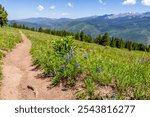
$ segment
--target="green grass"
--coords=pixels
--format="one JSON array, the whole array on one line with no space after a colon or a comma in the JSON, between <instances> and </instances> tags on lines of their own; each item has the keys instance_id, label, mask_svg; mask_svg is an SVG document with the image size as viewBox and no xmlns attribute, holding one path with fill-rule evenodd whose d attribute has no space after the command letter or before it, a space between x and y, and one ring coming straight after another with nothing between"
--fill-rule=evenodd
<instances>
[{"instance_id":1,"label":"green grass","mask_svg":"<svg viewBox=\"0 0 150 117\"><path fill-rule=\"evenodd\" d=\"M16 43L20 43L21 41L21 37L18 30L13 28L5 27L1 28L0 29L0 50L8 51L14 48L16 44Z\"/></svg>"},{"instance_id":2,"label":"green grass","mask_svg":"<svg viewBox=\"0 0 150 117\"><path fill-rule=\"evenodd\" d=\"M113 91L108 94L107 99L111 99L112 95L116 94L115 95L115 99L150 99L150 53L137 51L129 51L125 49L120 49L108 47L104 47L99 45L82 42L78 41L74 41L75 50L74 56L70 58L69 63L66 63L65 55L61 57L56 55L56 50L55 52L53 46L53 41L61 40L61 37L53 36L46 34L23 30L23 32L27 35L30 40L31 38L32 46L31 53L33 58L33 62L41 67L46 75L50 75L52 78L52 82L56 85L61 82L64 83L65 81L65 86L74 86L79 80L83 82L82 87L78 87L80 90L77 89L77 99L97 99L106 98L101 95L100 88L106 86L112 88ZM66 67L64 71L62 71L62 64ZM74 67L78 63L80 67ZM53 76L54 71L58 74Z\"/></svg>"},{"instance_id":3,"label":"green grass","mask_svg":"<svg viewBox=\"0 0 150 117\"><path fill-rule=\"evenodd\" d=\"M4 57L5 56L3 52L2 54L2 51L9 51L13 49L18 42L19 44L22 40L18 30L13 28L5 27L1 28L0 26L0 60ZM2 64L1 61L0 62L0 81L2 79L1 64Z\"/></svg>"}]
</instances>

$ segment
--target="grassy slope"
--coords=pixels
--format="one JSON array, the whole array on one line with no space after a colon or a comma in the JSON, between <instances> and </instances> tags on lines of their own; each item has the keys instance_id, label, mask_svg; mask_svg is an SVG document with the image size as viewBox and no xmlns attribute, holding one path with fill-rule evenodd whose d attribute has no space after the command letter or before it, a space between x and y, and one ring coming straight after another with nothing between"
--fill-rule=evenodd
<instances>
[{"instance_id":1,"label":"grassy slope","mask_svg":"<svg viewBox=\"0 0 150 117\"><path fill-rule=\"evenodd\" d=\"M92 92L96 92L100 90L99 88L103 86L107 86L109 87L113 85L113 91L106 97L110 99L114 92L115 94L116 99L150 99L150 53L145 52L133 51L129 51L125 49L121 49L99 46L100 45L85 43L86 42L75 41L76 49L77 47L76 54L76 61L80 64L80 68L82 75L79 76L83 78L84 85L81 92L78 96L79 99L87 99L87 96L94 95L96 94ZM34 32L30 31L25 31L24 29L24 32L32 42L33 46L32 47L31 54L32 52L34 62L38 61L38 63L41 67L46 72L51 69L48 68L50 64L54 64L55 63L56 67L60 67L56 65L56 64L60 65L62 64L58 61L60 60L56 58L51 59L52 45L51 41L55 39L56 40L61 38L59 37L53 36L41 33ZM99 68L101 69L101 73L98 73L97 70ZM85 60L84 58L85 55L89 58ZM70 72L70 74L72 69L70 67L69 72ZM70 63L67 67L68 67L72 66L71 65ZM97 94L101 96L101 93ZM94 98L96 97L91 97Z\"/></svg>"},{"instance_id":2,"label":"grassy slope","mask_svg":"<svg viewBox=\"0 0 150 117\"><path fill-rule=\"evenodd\" d=\"M13 28L5 27L1 28L0 29L0 60L5 56L2 52L3 51L8 51L14 48L16 44L16 43L20 43L21 41L21 37L18 30ZM0 63L0 81L2 77L1 68L1 64L2 64L0 61Z\"/></svg>"}]
</instances>

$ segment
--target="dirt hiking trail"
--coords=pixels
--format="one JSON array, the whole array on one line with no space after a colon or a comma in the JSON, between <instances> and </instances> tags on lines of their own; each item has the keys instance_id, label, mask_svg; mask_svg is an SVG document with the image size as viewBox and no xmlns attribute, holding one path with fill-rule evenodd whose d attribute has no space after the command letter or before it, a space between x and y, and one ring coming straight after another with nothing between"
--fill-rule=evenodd
<instances>
[{"instance_id":1,"label":"dirt hiking trail","mask_svg":"<svg viewBox=\"0 0 150 117\"><path fill-rule=\"evenodd\" d=\"M43 78L37 78L38 75L42 73L40 70L34 70L35 68L36 67L32 65L32 58L30 53L31 45L32 47L30 40L20 31L19 31L22 37L23 42L19 44L17 44L16 48L6 54L6 57L2 60L3 64L2 69L3 69L2 74L3 72L3 77L1 89L0 94L0 99L5 100L61 100L72 99L73 95L73 91L70 90L64 91L62 86L55 87L51 89L48 89L47 87L50 83L50 78L46 78L42 79Z\"/></svg>"}]
</instances>

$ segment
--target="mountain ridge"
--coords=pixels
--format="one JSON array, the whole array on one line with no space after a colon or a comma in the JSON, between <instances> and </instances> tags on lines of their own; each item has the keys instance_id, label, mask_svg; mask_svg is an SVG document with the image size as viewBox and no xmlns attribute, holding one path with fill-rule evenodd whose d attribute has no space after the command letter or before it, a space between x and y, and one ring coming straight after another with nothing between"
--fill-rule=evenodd
<instances>
[{"instance_id":1,"label":"mountain ridge","mask_svg":"<svg viewBox=\"0 0 150 117\"><path fill-rule=\"evenodd\" d=\"M149 45L150 43L150 12L146 12L144 13L121 13L116 15L114 14L108 14L100 16L94 16L79 18L75 19L67 18L61 18L57 19L53 18L48 18L42 17L36 18L32 18L17 20L13 20L9 21L10 26L11 25L15 22L22 25L23 24L31 28L31 27L40 28L38 27L47 28L58 30L64 30L75 33L83 31L84 32L93 37L97 37L100 34L107 32L113 37L118 37L123 38L123 40L127 41L129 40L142 43Z\"/></svg>"}]
</instances>

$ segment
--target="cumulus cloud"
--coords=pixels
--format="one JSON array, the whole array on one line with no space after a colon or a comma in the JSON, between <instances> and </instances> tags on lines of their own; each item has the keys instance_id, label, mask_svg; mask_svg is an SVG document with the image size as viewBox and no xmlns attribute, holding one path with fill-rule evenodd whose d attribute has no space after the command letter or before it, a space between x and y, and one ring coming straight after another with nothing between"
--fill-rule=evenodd
<instances>
[{"instance_id":1,"label":"cumulus cloud","mask_svg":"<svg viewBox=\"0 0 150 117\"><path fill-rule=\"evenodd\" d=\"M125 5L135 5L136 4L136 0L124 0L122 4Z\"/></svg>"},{"instance_id":2,"label":"cumulus cloud","mask_svg":"<svg viewBox=\"0 0 150 117\"><path fill-rule=\"evenodd\" d=\"M105 5L107 4L102 0L98 0L100 4Z\"/></svg>"},{"instance_id":3,"label":"cumulus cloud","mask_svg":"<svg viewBox=\"0 0 150 117\"><path fill-rule=\"evenodd\" d=\"M142 0L141 3L145 6L150 6L150 0Z\"/></svg>"},{"instance_id":4,"label":"cumulus cloud","mask_svg":"<svg viewBox=\"0 0 150 117\"><path fill-rule=\"evenodd\" d=\"M52 9L52 10L56 8L55 4L54 6L53 4L51 7L50 5L50 9Z\"/></svg>"},{"instance_id":5,"label":"cumulus cloud","mask_svg":"<svg viewBox=\"0 0 150 117\"><path fill-rule=\"evenodd\" d=\"M74 7L72 3L68 2L67 5L72 8Z\"/></svg>"},{"instance_id":6,"label":"cumulus cloud","mask_svg":"<svg viewBox=\"0 0 150 117\"><path fill-rule=\"evenodd\" d=\"M99 3L103 3L103 1L101 0L99 0Z\"/></svg>"},{"instance_id":7,"label":"cumulus cloud","mask_svg":"<svg viewBox=\"0 0 150 117\"><path fill-rule=\"evenodd\" d=\"M44 10L44 6L40 5L39 4L37 8L39 12L40 11L43 11Z\"/></svg>"}]
</instances>

